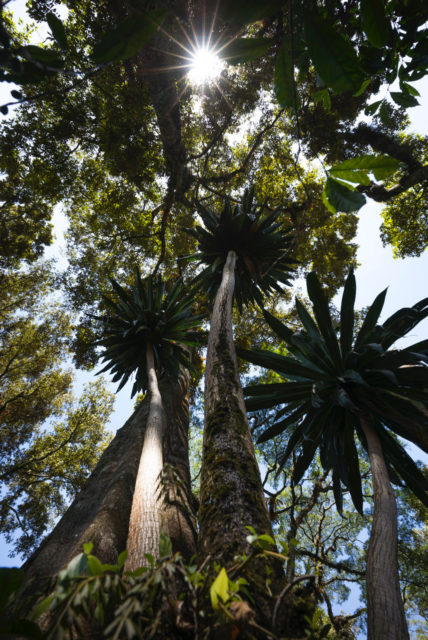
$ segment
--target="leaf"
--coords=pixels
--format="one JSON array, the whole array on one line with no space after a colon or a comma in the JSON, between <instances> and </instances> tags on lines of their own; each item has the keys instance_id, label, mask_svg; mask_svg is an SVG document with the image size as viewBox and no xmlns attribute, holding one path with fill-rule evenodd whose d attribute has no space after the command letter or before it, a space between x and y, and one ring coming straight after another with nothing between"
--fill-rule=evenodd
<instances>
[{"instance_id":1,"label":"leaf","mask_svg":"<svg viewBox=\"0 0 428 640\"><path fill-rule=\"evenodd\" d=\"M62 50L67 50L67 38L65 30L62 22L54 13L50 12L46 15L46 19L51 30L53 36L56 41Z\"/></svg>"},{"instance_id":2,"label":"leaf","mask_svg":"<svg viewBox=\"0 0 428 640\"><path fill-rule=\"evenodd\" d=\"M337 211L347 213L359 210L366 202L364 195L329 177L324 187L322 198L327 209L334 213Z\"/></svg>"},{"instance_id":3,"label":"leaf","mask_svg":"<svg viewBox=\"0 0 428 640\"><path fill-rule=\"evenodd\" d=\"M277 100L281 107L295 107L294 88L294 71L289 48L290 44L288 40L284 39L276 58L274 76L274 89Z\"/></svg>"},{"instance_id":4,"label":"leaf","mask_svg":"<svg viewBox=\"0 0 428 640\"><path fill-rule=\"evenodd\" d=\"M331 88L337 93L348 91L355 92L359 90L365 77L357 56L350 41L339 33L326 21L321 18L315 11L304 11L304 20L305 34L308 47L314 66L326 85Z\"/></svg>"},{"instance_id":5,"label":"leaf","mask_svg":"<svg viewBox=\"0 0 428 640\"><path fill-rule=\"evenodd\" d=\"M65 569L61 570L58 574L58 578L61 580L78 577L84 572L87 566L88 561L88 557L85 553L81 553L74 557L69 563Z\"/></svg>"},{"instance_id":6,"label":"leaf","mask_svg":"<svg viewBox=\"0 0 428 640\"><path fill-rule=\"evenodd\" d=\"M94 546L92 542L87 542L89 543L85 543L83 546L84 553L88 555L90 554Z\"/></svg>"},{"instance_id":7,"label":"leaf","mask_svg":"<svg viewBox=\"0 0 428 640\"><path fill-rule=\"evenodd\" d=\"M341 319L341 327L340 338L342 357L343 357L351 350L353 339L354 317L354 308L356 293L356 283L352 267L346 281L342 298L340 315Z\"/></svg>"},{"instance_id":8,"label":"leaf","mask_svg":"<svg viewBox=\"0 0 428 640\"><path fill-rule=\"evenodd\" d=\"M170 537L163 533L160 534L159 547L159 557L162 558L169 556L172 554L172 543Z\"/></svg>"},{"instance_id":9,"label":"leaf","mask_svg":"<svg viewBox=\"0 0 428 640\"><path fill-rule=\"evenodd\" d=\"M91 575L96 576L98 576L103 575L104 571L103 570L103 566L99 559L96 557L92 555L88 555L87 562L88 560L88 565Z\"/></svg>"},{"instance_id":10,"label":"leaf","mask_svg":"<svg viewBox=\"0 0 428 640\"><path fill-rule=\"evenodd\" d=\"M353 97L358 97L362 95L367 87L368 87L371 81L371 78L367 78L369 79L364 80L361 86L358 91L353 94Z\"/></svg>"},{"instance_id":11,"label":"leaf","mask_svg":"<svg viewBox=\"0 0 428 640\"><path fill-rule=\"evenodd\" d=\"M11 94L15 99L19 100L23 97L21 92L16 90L12 90L11 93Z\"/></svg>"},{"instance_id":12,"label":"leaf","mask_svg":"<svg viewBox=\"0 0 428 640\"><path fill-rule=\"evenodd\" d=\"M94 48L92 56L93 60L98 63L104 63L124 60L133 56L146 44L151 40L166 17L168 11L161 9L157 10L153 10L143 15L134 15L127 18L114 29L104 34Z\"/></svg>"},{"instance_id":13,"label":"leaf","mask_svg":"<svg viewBox=\"0 0 428 640\"><path fill-rule=\"evenodd\" d=\"M331 100L330 95L328 89L323 89L314 94L313 98L315 103L322 102L324 107L327 111L331 110Z\"/></svg>"},{"instance_id":14,"label":"leaf","mask_svg":"<svg viewBox=\"0 0 428 640\"><path fill-rule=\"evenodd\" d=\"M48 610L52 602L54 601L55 597L54 595L50 595L37 604L32 613L32 620L37 620L44 612Z\"/></svg>"},{"instance_id":15,"label":"leaf","mask_svg":"<svg viewBox=\"0 0 428 640\"><path fill-rule=\"evenodd\" d=\"M23 50L28 53L31 58L48 66L57 67L61 68L64 64L64 62L59 56L59 52L52 49L46 49L33 45L27 45Z\"/></svg>"},{"instance_id":16,"label":"leaf","mask_svg":"<svg viewBox=\"0 0 428 640\"><path fill-rule=\"evenodd\" d=\"M368 174L372 172L377 180L382 180L389 177L398 170L400 163L397 159L387 155L373 155L369 154L349 159L335 165L329 170L329 174L340 179L350 181L356 183L369 184ZM366 182L361 179L362 175L366 175Z\"/></svg>"},{"instance_id":17,"label":"leaf","mask_svg":"<svg viewBox=\"0 0 428 640\"><path fill-rule=\"evenodd\" d=\"M240 64L251 61L265 54L274 41L270 38L238 38L231 41L226 47L221 50L221 57L225 59L230 64Z\"/></svg>"},{"instance_id":18,"label":"leaf","mask_svg":"<svg viewBox=\"0 0 428 640\"><path fill-rule=\"evenodd\" d=\"M360 0L361 20L363 29L366 34L369 41L374 47L380 48L387 44L389 40L390 30L390 23L385 11L385 6L383 0Z\"/></svg>"},{"instance_id":19,"label":"leaf","mask_svg":"<svg viewBox=\"0 0 428 640\"><path fill-rule=\"evenodd\" d=\"M228 593L229 581L228 576L225 568L223 567L214 581L210 588L210 593L211 603L214 610L217 610L219 607L218 603L219 599L224 603L229 599L229 591Z\"/></svg>"},{"instance_id":20,"label":"leaf","mask_svg":"<svg viewBox=\"0 0 428 640\"><path fill-rule=\"evenodd\" d=\"M390 92L390 94L395 103L405 108L419 105L418 100L414 96L404 92Z\"/></svg>"},{"instance_id":21,"label":"leaf","mask_svg":"<svg viewBox=\"0 0 428 640\"><path fill-rule=\"evenodd\" d=\"M366 115L372 115L376 112L383 101L384 100L378 100L366 106L364 111Z\"/></svg>"},{"instance_id":22,"label":"leaf","mask_svg":"<svg viewBox=\"0 0 428 640\"><path fill-rule=\"evenodd\" d=\"M405 92L410 94L414 96L420 96L419 92L416 88L404 81L400 81L400 88Z\"/></svg>"},{"instance_id":23,"label":"leaf","mask_svg":"<svg viewBox=\"0 0 428 640\"><path fill-rule=\"evenodd\" d=\"M128 556L128 550L125 549L125 550L120 553L118 557L117 564L118 567L121 568L123 567Z\"/></svg>"}]
</instances>

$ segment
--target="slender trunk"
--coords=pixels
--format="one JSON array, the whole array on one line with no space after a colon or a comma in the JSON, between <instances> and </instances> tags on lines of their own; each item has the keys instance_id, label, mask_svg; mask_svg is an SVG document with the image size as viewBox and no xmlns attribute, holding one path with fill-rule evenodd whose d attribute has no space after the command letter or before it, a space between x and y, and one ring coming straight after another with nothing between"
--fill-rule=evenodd
<instances>
[{"instance_id":1,"label":"slender trunk","mask_svg":"<svg viewBox=\"0 0 428 640\"><path fill-rule=\"evenodd\" d=\"M188 394L189 372L184 368L178 382L167 378L162 381L162 386L168 389L167 393L162 392L163 407L168 427L165 431L164 450L164 475L166 481L164 485L165 494L162 521L162 529L171 539L173 552L180 552L185 559L189 560L196 552L197 534L195 513L197 508L195 499L191 490L191 480L189 458L189 441L188 437L189 423L189 399Z\"/></svg>"},{"instance_id":2,"label":"slender trunk","mask_svg":"<svg viewBox=\"0 0 428 640\"><path fill-rule=\"evenodd\" d=\"M246 414L242 390L239 378L232 329L232 309L235 275L236 253L230 250L223 271L222 282L215 299L211 323L206 364L205 389L205 422L201 479L200 532L200 552L203 557L209 554L223 565L232 564L235 554L249 553L249 546L245 539L249 532L246 526L252 526L258 534L272 534L270 519L264 498L262 485ZM250 590L256 601L266 612L266 565L261 562L252 562L247 564L243 573L251 583ZM274 582L283 574L281 565L276 561L272 561L268 569Z\"/></svg>"},{"instance_id":3,"label":"slender trunk","mask_svg":"<svg viewBox=\"0 0 428 640\"><path fill-rule=\"evenodd\" d=\"M400 590L398 572L397 543L397 513L395 497L390 482L379 438L368 416L360 414L360 423L367 441L369 454L372 477L374 502L373 520L367 557L366 570L368 614L368 640L409 640L409 635Z\"/></svg>"},{"instance_id":4,"label":"slender trunk","mask_svg":"<svg viewBox=\"0 0 428 640\"><path fill-rule=\"evenodd\" d=\"M163 451L162 446L163 424L163 417L162 400L158 385L154 362L153 349L152 345L148 345L146 353L148 380L148 388L150 396L150 405L142 452L135 485L129 527L127 543L128 556L125 566L125 570L132 571L146 563L145 554L151 554L154 558L158 557L159 548L162 502L159 490L159 481L163 466Z\"/></svg>"}]
</instances>

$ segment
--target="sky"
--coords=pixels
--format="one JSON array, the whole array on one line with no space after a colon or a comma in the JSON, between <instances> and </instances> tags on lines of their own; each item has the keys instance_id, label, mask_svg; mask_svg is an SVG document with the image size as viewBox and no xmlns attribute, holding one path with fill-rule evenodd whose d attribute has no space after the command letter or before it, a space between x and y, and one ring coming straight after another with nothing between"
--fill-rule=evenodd
<instances>
[{"instance_id":1,"label":"sky","mask_svg":"<svg viewBox=\"0 0 428 640\"><path fill-rule=\"evenodd\" d=\"M400 307L409 306L428 295L428 252L417 258L394 259L391 246L383 247L380 239L379 228L381 224L380 212L383 206L370 201L359 211L359 223L357 240L359 265L356 271L357 289L356 307L361 308L369 305L380 291L388 286L388 292L381 320L385 319ZM428 78L413 84L421 93L420 106L409 109L408 114L411 121L409 131L421 134L428 135ZM114 431L125 423L132 412L134 404L130 397L130 385L127 385L116 397L114 412L110 421L110 428ZM47 250L47 255L59 257L61 262L61 254L64 250L63 233L66 227L65 221L60 209L57 209L54 217L56 244ZM428 318L407 337L407 342L416 342L428 337ZM0 566L13 566L17 564L17 559L8 558L9 546L0 539ZM94 379L94 372L78 372L74 391L78 395L86 382ZM13 0L8 7L22 16L25 0ZM11 86L0 86L0 105L9 100ZM428 463L428 457L423 454L415 446L408 451L415 457ZM356 600L354 596L349 604L355 604ZM117 385L110 385L113 392Z\"/></svg>"}]
</instances>

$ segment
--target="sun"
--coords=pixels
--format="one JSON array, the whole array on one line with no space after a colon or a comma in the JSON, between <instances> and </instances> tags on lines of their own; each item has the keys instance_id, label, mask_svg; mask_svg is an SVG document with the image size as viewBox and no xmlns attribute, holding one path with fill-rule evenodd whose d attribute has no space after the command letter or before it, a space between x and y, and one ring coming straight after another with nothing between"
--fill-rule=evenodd
<instances>
[{"instance_id":1,"label":"sun","mask_svg":"<svg viewBox=\"0 0 428 640\"><path fill-rule=\"evenodd\" d=\"M218 78L224 67L224 62L222 61L214 50L208 47L201 47L196 49L192 56L189 70L187 74L189 82L195 85L201 85L213 82Z\"/></svg>"}]
</instances>

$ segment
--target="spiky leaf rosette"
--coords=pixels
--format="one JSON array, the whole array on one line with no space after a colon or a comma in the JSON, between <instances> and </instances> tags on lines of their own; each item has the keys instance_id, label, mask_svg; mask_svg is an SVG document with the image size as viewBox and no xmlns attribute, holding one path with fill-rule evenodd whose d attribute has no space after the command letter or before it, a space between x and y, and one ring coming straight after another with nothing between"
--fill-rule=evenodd
<instances>
[{"instance_id":1,"label":"spiky leaf rosette","mask_svg":"<svg viewBox=\"0 0 428 640\"><path fill-rule=\"evenodd\" d=\"M336 335L327 300L315 273L307 275L307 290L312 303L314 319L297 299L296 308L304 329L295 333L265 310L264 316L271 329L285 342L290 357L266 351L238 351L239 355L254 364L274 370L287 380L281 383L250 386L244 390L248 411L284 405L278 411L275 424L263 433L258 442L265 441L290 429L290 437L279 462L281 469L294 449L300 450L295 469L295 481L300 480L319 449L321 462L325 470L332 469L334 491L337 508L342 511L342 483L348 488L355 506L361 513L363 503L358 455L355 443L356 436L367 451L367 444L360 422L360 415L370 415L381 442L391 480L395 483L404 482L428 507L428 482L394 435L402 436L428 451L428 415L425 409L428 403L428 339L400 350L391 348L395 341L405 335L428 315L428 298L409 308L400 309L381 325L377 324L385 300L386 290L378 295L369 309L359 330L354 337L356 283L352 270L345 283L340 314L340 335Z\"/></svg>"},{"instance_id":2,"label":"spiky leaf rosette","mask_svg":"<svg viewBox=\"0 0 428 640\"><path fill-rule=\"evenodd\" d=\"M166 372L178 378L180 365L194 371L184 346L201 346L202 334L191 330L200 325L202 316L191 316L193 299L183 295L183 284L178 280L168 292L160 277L154 280L151 275L144 281L137 270L135 285L128 289L122 287L114 280L110 280L118 301L102 296L109 313L96 317L103 325L103 337L96 343L106 348L102 355L102 361L107 363L100 373L110 370L113 375L113 382L120 381L118 391L125 385L131 375L135 372L135 381L132 391L132 397L139 391L146 392L148 388L146 357L147 344L152 344L156 369L159 374Z\"/></svg>"},{"instance_id":3,"label":"spiky leaf rosette","mask_svg":"<svg viewBox=\"0 0 428 640\"><path fill-rule=\"evenodd\" d=\"M195 278L195 283L201 285L210 297L214 297L221 282L223 268L229 251L234 250L237 255L234 296L239 309L246 303L255 301L262 306L264 296L274 291L283 292L280 283L290 285L289 278L292 273L295 262L290 256L292 238L289 231L285 232L280 230L280 225L277 220L280 213L279 209L263 214L263 207L258 207L254 197L254 188L245 190L242 202L233 208L227 198L223 209L219 215L200 207L199 212L206 228L200 226L186 230L197 239L199 244L199 252L189 257L208 266Z\"/></svg>"}]
</instances>

